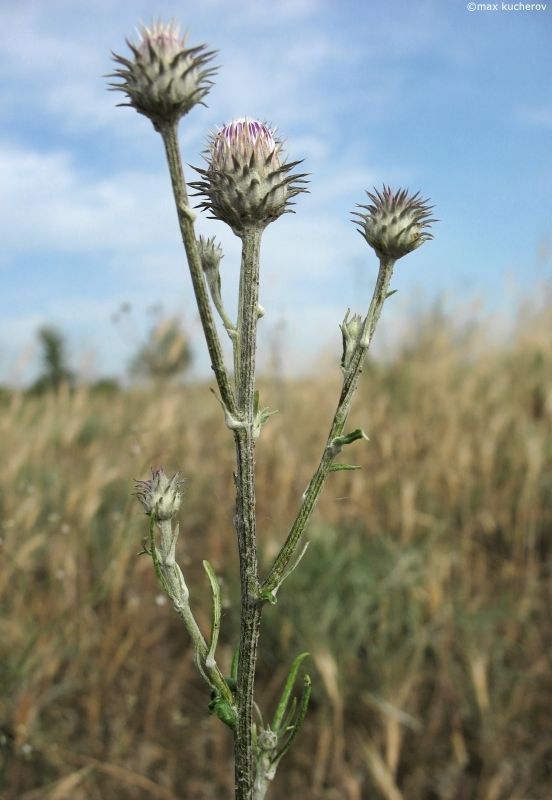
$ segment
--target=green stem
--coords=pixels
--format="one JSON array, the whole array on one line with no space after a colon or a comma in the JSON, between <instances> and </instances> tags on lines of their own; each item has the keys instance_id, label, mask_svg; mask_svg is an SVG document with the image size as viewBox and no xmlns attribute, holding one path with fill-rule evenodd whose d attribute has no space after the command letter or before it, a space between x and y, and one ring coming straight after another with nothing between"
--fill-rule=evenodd
<instances>
[{"instance_id":1,"label":"green stem","mask_svg":"<svg viewBox=\"0 0 552 800\"><path fill-rule=\"evenodd\" d=\"M256 536L255 495L254 419L255 367L260 251L261 229L250 229L242 234L242 254L237 332L238 373L236 379L237 410L244 424L235 431L237 462L236 487L236 516L235 521L238 541L241 587L241 619L237 687L238 724L235 734L235 756L236 800L252 800L255 766L252 736L254 680L261 612L259 589Z\"/></svg>"},{"instance_id":2,"label":"green stem","mask_svg":"<svg viewBox=\"0 0 552 800\"><path fill-rule=\"evenodd\" d=\"M318 467L305 492L301 506L287 538L261 587L261 596L267 600L276 591L284 578L298 543L305 529L322 489L335 455L335 449L332 445L334 439L342 434L349 414L353 398L363 366L365 356L369 347L385 301L393 272L394 260L382 258L372 299L356 346L345 374L341 393L325 447Z\"/></svg>"},{"instance_id":3,"label":"green stem","mask_svg":"<svg viewBox=\"0 0 552 800\"><path fill-rule=\"evenodd\" d=\"M190 270L194 291L214 373L216 378L222 401L230 414L234 415L236 411L235 401L224 363L222 351L211 308L194 229L194 214L189 204L178 141L177 124L169 124L159 129L164 143L181 234Z\"/></svg>"},{"instance_id":4,"label":"green stem","mask_svg":"<svg viewBox=\"0 0 552 800\"><path fill-rule=\"evenodd\" d=\"M192 640L196 662L199 670L210 686L215 688L220 696L229 704L233 705L234 699L224 677L216 664L209 665L207 661L209 650L191 609L189 601L189 592L181 571L174 558L169 542L173 539L172 522L168 520L159 523L161 543L159 549L156 545L155 536L156 522L151 517L149 536L149 549L153 562L155 572L160 583L169 597L177 611L181 616Z\"/></svg>"}]
</instances>

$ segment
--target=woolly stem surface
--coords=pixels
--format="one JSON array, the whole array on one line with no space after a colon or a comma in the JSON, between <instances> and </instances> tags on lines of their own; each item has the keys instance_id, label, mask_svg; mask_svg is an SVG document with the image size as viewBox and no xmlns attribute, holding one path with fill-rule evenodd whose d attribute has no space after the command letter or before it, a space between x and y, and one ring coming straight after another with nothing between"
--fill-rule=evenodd
<instances>
[{"instance_id":1,"label":"woolly stem surface","mask_svg":"<svg viewBox=\"0 0 552 800\"><path fill-rule=\"evenodd\" d=\"M254 800L255 759L252 737L254 681L262 604L259 600L259 588L256 537L254 409L256 337L258 313L259 266L261 229L253 228L243 233L237 333L238 370L237 381L237 407L244 425L235 432L237 463L236 486L236 513L235 522L239 548L241 595L241 620L237 688L238 725L235 734L235 760L236 800Z\"/></svg>"}]
</instances>

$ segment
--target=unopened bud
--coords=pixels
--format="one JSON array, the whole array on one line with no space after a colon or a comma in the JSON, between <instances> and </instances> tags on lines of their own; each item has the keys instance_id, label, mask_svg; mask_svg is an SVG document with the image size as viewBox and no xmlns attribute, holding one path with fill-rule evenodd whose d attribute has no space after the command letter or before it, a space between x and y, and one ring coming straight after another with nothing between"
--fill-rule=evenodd
<instances>
[{"instance_id":1,"label":"unopened bud","mask_svg":"<svg viewBox=\"0 0 552 800\"><path fill-rule=\"evenodd\" d=\"M181 502L181 494L179 490L183 481L179 471L169 479L163 469L152 470L152 476L150 480L136 481L136 496L143 506L146 514L158 522L172 519L179 510Z\"/></svg>"},{"instance_id":2,"label":"unopened bud","mask_svg":"<svg viewBox=\"0 0 552 800\"><path fill-rule=\"evenodd\" d=\"M358 205L367 212L352 212L360 219L355 221L360 225L359 231L380 258L399 259L434 237L427 230L431 223L438 220L430 218L432 206L427 205L428 201L420 198L419 193L411 195L404 188L394 192L384 185L382 191L366 192L373 204L367 205Z\"/></svg>"},{"instance_id":3,"label":"unopened bud","mask_svg":"<svg viewBox=\"0 0 552 800\"><path fill-rule=\"evenodd\" d=\"M149 118L157 129L164 124L174 124L195 105L201 102L212 86L212 81L208 78L216 72L216 68L204 68L214 55L215 51L207 51L204 45L186 48L185 36L180 35L179 27L174 23L157 22L150 28L143 26L140 30L140 41L134 44L126 40L133 56L132 60L113 53L114 60L120 67L109 76L122 82L109 84L111 90L125 92L129 102L120 104L131 106Z\"/></svg>"},{"instance_id":4,"label":"unopened bud","mask_svg":"<svg viewBox=\"0 0 552 800\"><path fill-rule=\"evenodd\" d=\"M258 741L260 750L267 751L271 751L275 749L278 743L278 736L276 732L269 729L265 729L260 732Z\"/></svg>"},{"instance_id":5,"label":"unopened bud","mask_svg":"<svg viewBox=\"0 0 552 800\"><path fill-rule=\"evenodd\" d=\"M348 310L340 327L343 339L343 353L341 363L342 368L344 371L348 368L363 327L363 322L360 315L355 314L349 319L350 310Z\"/></svg>"},{"instance_id":6,"label":"unopened bud","mask_svg":"<svg viewBox=\"0 0 552 800\"><path fill-rule=\"evenodd\" d=\"M208 284L212 293L220 297L220 262L223 257L223 252L221 246L216 242L215 237L207 238L200 236L198 242L198 246L201 263Z\"/></svg>"},{"instance_id":7,"label":"unopened bud","mask_svg":"<svg viewBox=\"0 0 552 800\"><path fill-rule=\"evenodd\" d=\"M213 218L226 222L238 236L251 227L264 227L289 210L290 200L299 193L305 191L304 185L306 173L288 174L300 161L286 163L282 161L282 143L267 125L259 121L243 118L231 122L212 136L205 154L207 169L195 168L201 177L200 181L190 184L204 199L198 206L210 212Z\"/></svg>"},{"instance_id":8,"label":"unopened bud","mask_svg":"<svg viewBox=\"0 0 552 800\"><path fill-rule=\"evenodd\" d=\"M221 259L223 258L223 252L221 246L216 241L215 237L207 238L200 236L198 241L198 245L202 267L205 273L214 272L218 272Z\"/></svg>"}]
</instances>

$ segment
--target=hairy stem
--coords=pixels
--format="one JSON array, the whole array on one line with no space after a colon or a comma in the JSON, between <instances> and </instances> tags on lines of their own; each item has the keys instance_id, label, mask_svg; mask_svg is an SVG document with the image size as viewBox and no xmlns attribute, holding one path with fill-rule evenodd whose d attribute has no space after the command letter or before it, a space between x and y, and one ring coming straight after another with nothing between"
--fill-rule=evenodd
<instances>
[{"instance_id":1,"label":"hairy stem","mask_svg":"<svg viewBox=\"0 0 552 800\"><path fill-rule=\"evenodd\" d=\"M168 125L160 129L165 149L182 238L190 270L194 290L212 364L224 407L232 419L237 454L235 523L239 550L241 586L241 622L237 686L238 725L235 732L236 800L253 800L254 758L252 735L252 719L254 680L261 611L257 561L255 504L254 415L256 334L258 314L259 257L262 229L251 229L242 234L242 257L237 330L233 333L236 339L235 354L235 395L230 385L211 308L194 229L194 215L189 205L178 142L176 125Z\"/></svg>"},{"instance_id":2,"label":"hairy stem","mask_svg":"<svg viewBox=\"0 0 552 800\"><path fill-rule=\"evenodd\" d=\"M258 312L259 258L262 229L251 229L242 234L242 254L237 332L237 367L236 388L238 412L244 424L235 431L237 459L236 488L236 515L235 520L239 552L241 588L241 620L237 688L238 723L235 735L235 760L236 800L253 800L254 758L252 735L252 719L255 670L261 611L259 591L256 537L255 499L254 414L256 335Z\"/></svg>"},{"instance_id":3,"label":"hairy stem","mask_svg":"<svg viewBox=\"0 0 552 800\"><path fill-rule=\"evenodd\" d=\"M236 408L235 401L225 367L220 343L211 308L194 229L194 214L190 207L187 193L179 147L177 128L176 124L169 124L159 129L164 143L181 234L190 270L194 291L211 361L223 403L230 414L235 414Z\"/></svg>"},{"instance_id":4,"label":"hairy stem","mask_svg":"<svg viewBox=\"0 0 552 800\"><path fill-rule=\"evenodd\" d=\"M183 575L174 557L173 547L169 543L175 541L176 537L173 533L171 520L164 520L158 523L161 534L160 548L156 547L155 536L156 521L152 518L150 522L149 548L157 578L172 602L176 610L181 616L193 642L196 663L201 674L226 702L232 704L234 699L224 677L215 663L211 664L207 663L208 649L207 645L191 609L189 601L189 592Z\"/></svg>"},{"instance_id":5,"label":"hairy stem","mask_svg":"<svg viewBox=\"0 0 552 800\"><path fill-rule=\"evenodd\" d=\"M327 440L319 465L305 492L301 506L291 528L290 532L261 588L261 594L266 600L277 590L284 578L301 536L305 529L320 494L336 453L335 449L332 445L334 439L342 434L349 414L353 398L363 366L365 356L369 347L385 301L393 271L394 261L382 258L370 306L354 351L344 376L342 390Z\"/></svg>"}]
</instances>

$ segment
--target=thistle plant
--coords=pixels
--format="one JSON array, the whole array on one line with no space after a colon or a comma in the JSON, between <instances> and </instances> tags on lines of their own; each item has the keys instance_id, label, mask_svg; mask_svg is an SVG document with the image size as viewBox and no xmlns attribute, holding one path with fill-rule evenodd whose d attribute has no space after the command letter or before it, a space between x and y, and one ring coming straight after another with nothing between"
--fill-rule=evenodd
<instances>
[{"instance_id":1,"label":"thistle plant","mask_svg":"<svg viewBox=\"0 0 552 800\"><path fill-rule=\"evenodd\" d=\"M298 697L293 694L306 653L299 654L293 662L271 722L267 725L254 698L254 680L262 610L266 603L275 604L284 581L298 565L307 548L303 535L329 472L355 468L335 460L343 450L356 441L368 438L362 429L346 431L347 420L365 358L387 298L395 262L432 238L430 207L419 195L387 187L367 193L371 203L354 212L359 230L379 258L378 277L366 315L346 313L343 323L342 387L319 464L299 502L297 513L285 541L264 577L259 574L255 505L255 446L271 413L260 401L255 382L256 339L258 322L264 312L259 303L261 237L266 227L292 208L294 197L306 191L306 173L297 171L301 161L286 161L282 142L270 125L252 118L236 119L209 136L204 166L195 168L199 178L186 185L178 140L178 122L204 99L212 84L214 52L203 46L188 47L175 24L158 23L141 29L138 43L128 43L132 56L113 55L118 66L111 88L124 94L128 105L151 120L164 145L181 235L225 423L234 438L236 454L236 503L234 521L240 565L241 608L239 640L227 676L217 663L217 646L221 625L221 593L218 579L210 562L203 562L212 592L212 617L209 638L202 633L191 608L189 588L175 556L179 530L176 519L182 500L182 480L178 472L170 478L160 469L152 471L151 479L137 482L136 494L150 520L144 550L151 557L158 580L181 616L193 643L195 662L210 691L208 709L232 730L235 743L235 800L264 800L281 760L298 735L307 712L311 689L311 678L305 674ZM233 318L223 306L220 267L224 252L215 239L195 236L196 213L190 205L188 186L199 196L198 208L228 225L242 243L237 317ZM215 320L217 313L233 347L232 370L227 369Z\"/></svg>"}]
</instances>

